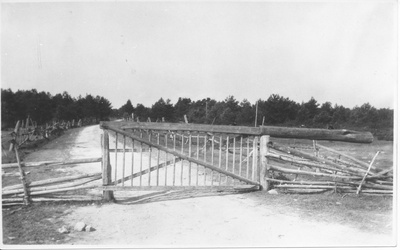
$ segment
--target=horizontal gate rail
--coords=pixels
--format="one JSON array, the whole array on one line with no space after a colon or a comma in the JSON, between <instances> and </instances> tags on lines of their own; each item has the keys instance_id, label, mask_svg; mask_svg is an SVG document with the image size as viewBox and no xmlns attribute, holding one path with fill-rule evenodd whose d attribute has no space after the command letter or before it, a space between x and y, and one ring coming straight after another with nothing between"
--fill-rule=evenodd
<instances>
[{"instance_id":1,"label":"horizontal gate rail","mask_svg":"<svg viewBox=\"0 0 400 250\"><path fill-rule=\"evenodd\" d=\"M299 139L322 140L338 141L360 143L371 143L373 140L373 135L369 132L362 132L344 129L333 130L323 129L286 127L264 126L256 127L236 126L218 125L196 124L158 123L142 122L102 122L101 127L106 128L112 126L119 126L120 129L132 129L155 130L180 131L195 131L211 133L239 134L246 135L252 135L256 136L267 135L278 138L295 138Z\"/></svg>"},{"instance_id":2,"label":"horizontal gate rail","mask_svg":"<svg viewBox=\"0 0 400 250\"><path fill-rule=\"evenodd\" d=\"M144 139L136 136L126 131L109 126L103 125L102 128L104 129L108 129L110 130L118 133L142 143L146 144L157 149L168 153L174 155L174 156L202 166L227 176L241 181L250 184L259 186L260 184L258 182L250 180L222 169L216 167L209 163L203 161L199 159L193 158L163 146L154 143Z\"/></svg>"}]
</instances>

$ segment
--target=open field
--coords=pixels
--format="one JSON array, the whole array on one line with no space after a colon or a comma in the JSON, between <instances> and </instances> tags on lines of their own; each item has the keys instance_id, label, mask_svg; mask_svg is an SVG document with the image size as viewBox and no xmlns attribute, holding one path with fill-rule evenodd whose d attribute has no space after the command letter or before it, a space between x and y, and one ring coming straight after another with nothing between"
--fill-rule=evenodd
<instances>
[{"instance_id":1,"label":"open field","mask_svg":"<svg viewBox=\"0 0 400 250\"><path fill-rule=\"evenodd\" d=\"M100 201L60 202L37 203L27 207L19 207L3 208L3 244L48 244L52 245L73 244L95 245L116 244L139 246L202 246L323 246L393 245L392 233L395 225L393 218L393 200L391 196L381 197L342 195L329 193L317 195L269 195L263 192L236 194L220 192L194 191L177 191L141 201L145 194L138 192L126 197L120 196L116 204L104 204ZM38 161L59 159L63 160L72 157L99 156L100 132L97 126L68 130L64 135L49 142L36 151L25 155L26 161ZM367 162L378 150L384 152L376 159L376 166L382 169L393 166L393 143L377 141L371 144L361 144L321 142L321 144L352 155ZM45 179L76 173L100 170L99 164L91 164L86 166L74 166L59 168L30 169L29 177ZM94 226L96 230L87 234L72 231L68 234L60 234L56 230L64 225L71 228L79 219ZM9 185L19 181L17 177L3 176L3 185ZM291 140L287 143L310 146L309 142Z\"/></svg>"}]
</instances>

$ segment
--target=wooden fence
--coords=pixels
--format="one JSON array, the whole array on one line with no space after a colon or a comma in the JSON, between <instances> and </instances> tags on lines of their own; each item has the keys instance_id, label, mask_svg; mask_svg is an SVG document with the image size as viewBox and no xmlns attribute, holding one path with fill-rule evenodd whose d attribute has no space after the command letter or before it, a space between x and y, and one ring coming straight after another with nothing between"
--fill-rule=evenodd
<instances>
[{"instance_id":1,"label":"wooden fence","mask_svg":"<svg viewBox=\"0 0 400 250\"><path fill-rule=\"evenodd\" d=\"M320 145L314 140L312 149L315 153L306 152L277 143L261 144L261 150L260 154L266 165L268 170L265 179L268 184L269 188L275 188L285 193L316 193L330 191L338 193L344 193L388 195L393 195L393 166L383 170L380 170L373 166L379 151L374 156L369 164L361 161L353 157L325 146Z\"/></svg>"},{"instance_id":2,"label":"wooden fence","mask_svg":"<svg viewBox=\"0 0 400 250\"><path fill-rule=\"evenodd\" d=\"M222 188L235 187L235 185L252 185L256 189L268 190L272 188L279 189L283 192L323 192L331 190L344 193L349 192L359 193L392 194L392 177L388 170L378 172L371 161L371 165L318 144L317 140L343 141L354 143L372 143L373 137L371 133L346 130L335 130L269 127L264 126L256 128L233 126L221 126L190 124L150 123L128 122L104 122L100 124L106 133L113 133L115 139L113 148L104 147L104 152L112 153L107 158L109 169L103 174L109 176L102 181L111 198L113 190L146 189L209 188L215 187ZM313 148L318 155L311 154L281 145L274 140L278 138L294 138L308 139L314 143ZM331 159L323 154L323 150L327 152L333 152L343 159ZM158 172L163 168L163 176ZM184 173L184 164L188 171ZM135 162L135 157L140 159Z\"/></svg>"},{"instance_id":3,"label":"wooden fence","mask_svg":"<svg viewBox=\"0 0 400 250\"><path fill-rule=\"evenodd\" d=\"M303 129L294 128L262 127L219 126L191 124L151 123L126 122L103 122L99 125L104 129L101 142L102 156L98 158L84 159L74 159L62 162L54 161L31 163L21 162L18 155L18 143L15 139L11 148L17 156L17 163L3 164L3 169L12 168L19 169L21 184L3 187L3 202L23 201L26 205L33 199L39 199L49 194L92 188L103 190L103 199L110 201L114 199L114 191L125 190L192 189L241 190L264 190L277 189L285 193L310 193L331 191L341 193L393 195L393 168L382 170L375 167L374 163L379 151L369 164L322 145L317 140L344 141L354 143L370 143L373 137L370 133L345 130ZM102 162L101 173L71 176L33 182L26 179L24 169L48 166L59 166L75 164L97 163ZM306 139L311 143L300 149L285 145L278 138ZM17 126L14 137L18 134Z\"/></svg>"},{"instance_id":4,"label":"wooden fence","mask_svg":"<svg viewBox=\"0 0 400 250\"><path fill-rule=\"evenodd\" d=\"M29 118L26 123L18 121L12 134L12 138L9 151L14 151L17 163L2 164L2 171L9 169L14 169L18 170L21 183L16 185L8 186L2 188L2 199L3 205L28 204L33 200L42 200L48 198L48 195L81 189L85 189L99 187L99 184L87 185L102 178L101 172L94 174L79 175L63 177L37 181L30 181L26 174L25 168L53 167L69 165L93 163L101 163L102 157L96 158L74 159L67 161L52 161L28 163L22 162L19 155L19 148L24 144L31 141L39 139L38 136L42 136L42 138L47 138L55 131L67 129L75 126L74 121L71 123L67 122L55 123L51 126L46 125L45 130L38 130L38 127L33 122L29 123ZM76 126L81 126L80 120Z\"/></svg>"}]
</instances>

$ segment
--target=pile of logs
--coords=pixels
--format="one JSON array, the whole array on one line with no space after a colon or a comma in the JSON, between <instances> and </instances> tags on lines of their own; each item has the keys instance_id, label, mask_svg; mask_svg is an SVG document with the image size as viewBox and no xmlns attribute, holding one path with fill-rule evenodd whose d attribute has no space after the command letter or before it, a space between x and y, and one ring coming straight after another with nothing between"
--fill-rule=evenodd
<instances>
[{"instance_id":1,"label":"pile of logs","mask_svg":"<svg viewBox=\"0 0 400 250\"><path fill-rule=\"evenodd\" d=\"M393 195L393 167L384 170L380 170L372 165L379 153L378 151L369 164L361 161L351 156L342 153L330 148L320 145L313 141L314 149L314 153L308 153L290 147L286 147L277 143L270 143L266 157L267 157L269 173L266 179L269 184L269 188L274 188L286 193L319 193L328 191L332 191L338 193L372 194L383 195ZM339 157L326 156L330 154Z\"/></svg>"}]
</instances>

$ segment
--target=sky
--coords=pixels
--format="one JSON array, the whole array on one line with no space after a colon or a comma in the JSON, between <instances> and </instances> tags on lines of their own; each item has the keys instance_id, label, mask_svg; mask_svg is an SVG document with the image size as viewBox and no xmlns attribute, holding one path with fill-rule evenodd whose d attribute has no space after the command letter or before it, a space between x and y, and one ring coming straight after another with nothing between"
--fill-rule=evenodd
<instances>
[{"instance_id":1,"label":"sky","mask_svg":"<svg viewBox=\"0 0 400 250\"><path fill-rule=\"evenodd\" d=\"M291 1L156 1L50 2L1 2L1 89L11 88L13 91L35 89L56 94L66 91L72 96L99 95L108 99L114 108L119 108L130 99L134 106L139 103L150 106L161 98L170 99L173 104L181 97L199 100L209 97L219 102L232 95L239 101L246 99L254 104L258 99L267 100L271 94L278 94L300 103L313 97L320 103L329 102L351 108L367 103L377 108L394 108L396 104L397 80L397 3L393 0L367 1Z\"/></svg>"}]
</instances>

